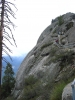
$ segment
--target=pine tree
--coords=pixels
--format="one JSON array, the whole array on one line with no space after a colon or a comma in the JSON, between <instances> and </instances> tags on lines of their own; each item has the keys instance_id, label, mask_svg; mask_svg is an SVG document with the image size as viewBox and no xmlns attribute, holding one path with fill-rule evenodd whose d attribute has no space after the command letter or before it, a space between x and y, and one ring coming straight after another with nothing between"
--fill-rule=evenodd
<instances>
[{"instance_id":1,"label":"pine tree","mask_svg":"<svg viewBox=\"0 0 75 100\"><path fill-rule=\"evenodd\" d=\"M6 69L5 69L3 78L2 79L2 96L0 97L4 97L4 98L8 96L9 94L10 96L11 91L13 88L15 83L14 72L12 68L12 65L9 63L7 63Z\"/></svg>"}]
</instances>

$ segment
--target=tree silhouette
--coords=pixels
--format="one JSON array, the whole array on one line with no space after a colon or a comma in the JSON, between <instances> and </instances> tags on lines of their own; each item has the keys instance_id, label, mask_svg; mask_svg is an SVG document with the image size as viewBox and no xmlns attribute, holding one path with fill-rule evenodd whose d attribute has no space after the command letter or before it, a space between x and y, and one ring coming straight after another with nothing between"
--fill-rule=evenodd
<instances>
[{"instance_id":1,"label":"tree silhouette","mask_svg":"<svg viewBox=\"0 0 75 100\"><path fill-rule=\"evenodd\" d=\"M0 18L1 16L0 21L0 99L1 97L1 79L2 65L2 60L6 62L8 61L6 59L1 56L3 56L3 52L6 53L11 59L9 52L12 52L8 46L6 45L6 41L7 41L12 45L13 45L11 41L10 42L11 38L14 42L15 44L16 45L14 37L12 33L11 25L14 29L15 25L14 24L10 19L10 17L11 17L15 18L15 14L13 10L11 8L12 5L15 9L16 8L14 4L8 1L4 0L0 0Z\"/></svg>"},{"instance_id":2,"label":"tree silhouette","mask_svg":"<svg viewBox=\"0 0 75 100\"><path fill-rule=\"evenodd\" d=\"M1 85L2 90L1 93L2 91L1 95L2 93L1 98L3 99L10 95L11 93L12 88L13 89L15 83L14 72L12 68L12 65L9 63L7 63L6 69L5 69L3 78L2 79L2 87Z\"/></svg>"}]
</instances>

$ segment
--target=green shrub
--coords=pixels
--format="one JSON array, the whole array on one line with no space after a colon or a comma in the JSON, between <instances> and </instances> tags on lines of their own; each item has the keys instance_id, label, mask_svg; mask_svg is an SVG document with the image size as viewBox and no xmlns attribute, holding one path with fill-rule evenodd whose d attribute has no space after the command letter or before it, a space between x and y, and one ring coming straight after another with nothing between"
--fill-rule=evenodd
<instances>
[{"instance_id":1,"label":"green shrub","mask_svg":"<svg viewBox=\"0 0 75 100\"><path fill-rule=\"evenodd\" d=\"M62 82L56 85L55 86L52 91L50 95L50 100L61 100L62 92L66 84L65 82Z\"/></svg>"},{"instance_id":2,"label":"green shrub","mask_svg":"<svg viewBox=\"0 0 75 100\"><path fill-rule=\"evenodd\" d=\"M41 93L41 86L39 82L38 82L33 85L28 86L24 88L24 96L25 94L24 99L26 100L30 100L32 97L32 99L40 95Z\"/></svg>"},{"instance_id":3,"label":"green shrub","mask_svg":"<svg viewBox=\"0 0 75 100\"><path fill-rule=\"evenodd\" d=\"M42 100L49 100L49 92L52 86L52 83L51 86L49 82L44 86L41 81L36 78L32 75L29 76L29 77L25 79L25 84L24 91L22 97L18 100L35 100L40 97L41 99ZM32 79L32 80L31 81L31 79Z\"/></svg>"},{"instance_id":4,"label":"green shrub","mask_svg":"<svg viewBox=\"0 0 75 100\"><path fill-rule=\"evenodd\" d=\"M64 52L60 52L60 53L55 55L55 57L51 60L54 62L60 61L60 66L65 66L71 64L73 64L74 55L75 55L74 51L62 51Z\"/></svg>"},{"instance_id":5,"label":"green shrub","mask_svg":"<svg viewBox=\"0 0 75 100\"><path fill-rule=\"evenodd\" d=\"M13 100L15 99L11 96L10 96L5 99L3 100Z\"/></svg>"},{"instance_id":6,"label":"green shrub","mask_svg":"<svg viewBox=\"0 0 75 100\"><path fill-rule=\"evenodd\" d=\"M63 16L59 16L58 19L58 24L59 26L63 24L64 23Z\"/></svg>"},{"instance_id":7,"label":"green shrub","mask_svg":"<svg viewBox=\"0 0 75 100\"><path fill-rule=\"evenodd\" d=\"M31 85L35 84L38 80L37 78L32 75L28 76L30 77L25 78L25 86Z\"/></svg>"},{"instance_id":8,"label":"green shrub","mask_svg":"<svg viewBox=\"0 0 75 100\"><path fill-rule=\"evenodd\" d=\"M73 28L74 23L72 22L68 22L70 23L66 24L66 30L69 30L72 26Z\"/></svg>"},{"instance_id":9,"label":"green shrub","mask_svg":"<svg viewBox=\"0 0 75 100\"><path fill-rule=\"evenodd\" d=\"M40 81L32 75L29 76L29 77L25 79L25 85L23 95L20 99L21 100L35 100L35 98L37 98L40 94L41 96L42 90L42 86L41 81Z\"/></svg>"}]
</instances>

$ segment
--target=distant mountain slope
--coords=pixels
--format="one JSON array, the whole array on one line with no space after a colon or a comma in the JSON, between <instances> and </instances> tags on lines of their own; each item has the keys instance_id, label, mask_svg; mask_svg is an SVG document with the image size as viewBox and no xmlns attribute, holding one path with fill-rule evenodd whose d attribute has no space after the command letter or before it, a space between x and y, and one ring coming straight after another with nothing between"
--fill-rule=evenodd
<instances>
[{"instance_id":1,"label":"distant mountain slope","mask_svg":"<svg viewBox=\"0 0 75 100\"><path fill-rule=\"evenodd\" d=\"M15 75L20 65L24 58L25 58L26 54L25 55L19 56L18 57L14 56L12 58L12 62L11 59L7 56L5 56L5 58L12 66L15 73ZM3 61L2 65L3 65L2 74L3 76L4 72L5 68L7 64L5 64L7 63Z\"/></svg>"}]
</instances>

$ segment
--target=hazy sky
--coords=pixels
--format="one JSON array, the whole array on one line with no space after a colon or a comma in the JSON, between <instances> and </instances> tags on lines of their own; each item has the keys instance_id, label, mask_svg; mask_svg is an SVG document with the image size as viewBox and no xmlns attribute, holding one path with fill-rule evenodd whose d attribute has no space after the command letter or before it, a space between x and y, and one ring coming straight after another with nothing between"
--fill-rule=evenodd
<instances>
[{"instance_id":1,"label":"hazy sky","mask_svg":"<svg viewBox=\"0 0 75 100\"><path fill-rule=\"evenodd\" d=\"M10 48L13 50L13 54L11 55L16 56L17 56L21 55L26 54L35 46L39 37L45 28L51 24L51 20L55 18L60 15L64 14L68 12L73 12L74 14L75 10L75 0L21 0L23 1L19 0L17 0L13 3L15 3L18 9L17 13L16 11L16 16L17 20L16 18L15 23L17 26L17 27L13 33L18 47L17 48L13 47Z\"/></svg>"}]
</instances>

